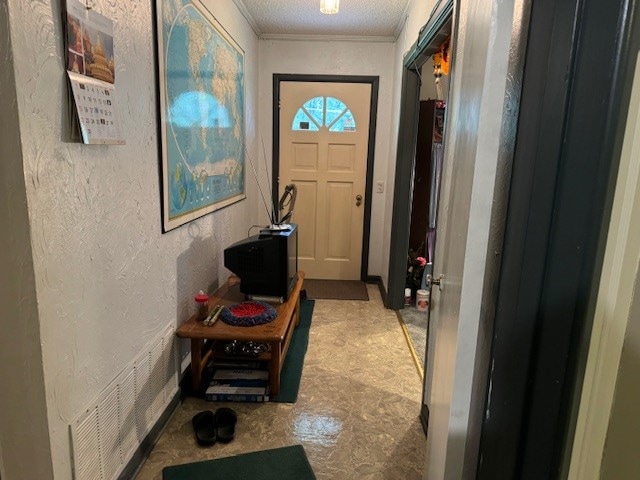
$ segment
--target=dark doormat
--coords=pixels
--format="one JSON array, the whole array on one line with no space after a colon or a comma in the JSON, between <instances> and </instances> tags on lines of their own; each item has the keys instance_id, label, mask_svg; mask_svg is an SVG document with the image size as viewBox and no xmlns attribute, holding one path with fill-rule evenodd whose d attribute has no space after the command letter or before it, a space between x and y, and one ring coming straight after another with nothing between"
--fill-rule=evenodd
<instances>
[{"instance_id":1,"label":"dark doormat","mask_svg":"<svg viewBox=\"0 0 640 480\"><path fill-rule=\"evenodd\" d=\"M361 281L349 280L328 280L306 279L305 277L303 287L306 291L308 299L326 299L349 300L360 300L369 301L366 283Z\"/></svg>"},{"instance_id":2,"label":"dark doormat","mask_svg":"<svg viewBox=\"0 0 640 480\"><path fill-rule=\"evenodd\" d=\"M292 446L260 451L212 460L167 467L163 469L162 480L315 480L316 478L307 459L305 451L301 445Z\"/></svg>"}]
</instances>

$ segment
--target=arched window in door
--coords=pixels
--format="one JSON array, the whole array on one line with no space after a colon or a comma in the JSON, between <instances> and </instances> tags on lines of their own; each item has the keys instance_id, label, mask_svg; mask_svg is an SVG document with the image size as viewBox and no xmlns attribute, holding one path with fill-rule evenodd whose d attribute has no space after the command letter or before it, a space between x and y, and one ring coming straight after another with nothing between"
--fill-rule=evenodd
<instances>
[{"instance_id":1,"label":"arched window in door","mask_svg":"<svg viewBox=\"0 0 640 480\"><path fill-rule=\"evenodd\" d=\"M318 131L322 128L328 128L330 132L335 132L339 133L356 131L356 123L353 115L345 103L338 99L333 97L325 97L319 96L308 100L297 110L292 123L292 130L297 131Z\"/></svg>"}]
</instances>

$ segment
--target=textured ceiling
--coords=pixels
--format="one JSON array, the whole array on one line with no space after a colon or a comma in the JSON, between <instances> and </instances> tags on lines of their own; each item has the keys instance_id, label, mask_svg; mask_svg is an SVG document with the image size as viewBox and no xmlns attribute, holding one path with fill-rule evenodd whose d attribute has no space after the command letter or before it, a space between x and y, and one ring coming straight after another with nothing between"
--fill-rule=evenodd
<instances>
[{"instance_id":1,"label":"textured ceiling","mask_svg":"<svg viewBox=\"0 0 640 480\"><path fill-rule=\"evenodd\" d=\"M340 0L339 14L325 15L319 12L320 0L234 0L258 34L262 36L276 35L296 35L300 36L331 35L395 37L402 27L409 0Z\"/></svg>"}]
</instances>

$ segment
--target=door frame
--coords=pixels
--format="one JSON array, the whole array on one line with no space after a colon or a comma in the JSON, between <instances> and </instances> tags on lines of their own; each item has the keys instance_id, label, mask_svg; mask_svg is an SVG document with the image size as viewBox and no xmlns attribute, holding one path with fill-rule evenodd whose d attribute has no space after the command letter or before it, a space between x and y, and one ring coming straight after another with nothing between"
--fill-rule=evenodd
<instances>
[{"instance_id":1,"label":"door frame","mask_svg":"<svg viewBox=\"0 0 640 480\"><path fill-rule=\"evenodd\" d=\"M372 196L373 190L373 173L375 150L375 139L379 81L379 76L314 75L306 74L273 74L273 104L272 108L273 116L272 122L273 126L272 153L272 193L274 205L277 205L279 188L278 181L279 177L280 125L280 82L310 82L333 83L359 83L371 85L371 96L368 143L367 148L366 176L362 246L360 279L364 281L369 280L368 271Z\"/></svg>"},{"instance_id":2,"label":"door frame","mask_svg":"<svg viewBox=\"0 0 640 480\"><path fill-rule=\"evenodd\" d=\"M400 311L404 306L404 292L406 280L407 256L409 241L410 224L413 193L412 189L417 141L421 75L421 69L451 33L453 26L453 0L447 0L434 17L423 28L419 37L405 57L403 67L400 107L399 132L397 142L396 165L389 256L387 295L384 301L387 308ZM445 112L445 135L447 117ZM412 192L409 196L404 192Z\"/></svg>"},{"instance_id":3,"label":"door frame","mask_svg":"<svg viewBox=\"0 0 640 480\"><path fill-rule=\"evenodd\" d=\"M567 2L533 1L514 160L490 361L492 366L487 382L477 478L496 480L516 478L567 478L576 421L619 162L636 55L640 42L638 0L622 0L612 3L595 0L572 0Z\"/></svg>"}]
</instances>

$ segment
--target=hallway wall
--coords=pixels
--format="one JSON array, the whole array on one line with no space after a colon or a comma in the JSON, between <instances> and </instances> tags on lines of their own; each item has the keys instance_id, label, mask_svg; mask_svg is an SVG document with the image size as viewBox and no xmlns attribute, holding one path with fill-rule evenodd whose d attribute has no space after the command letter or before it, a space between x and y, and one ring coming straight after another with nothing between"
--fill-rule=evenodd
<instances>
[{"instance_id":1,"label":"hallway wall","mask_svg":"<svg viewBox=\"0 0 640 480\"><path fill-rule=\"evenodd\" d=\"M602 457L601 474L601 480L612 480L628 478L638 478L640 474L640 460L635 454L634 447L637 443L640 432L640 418L637 413L638 405L640 398L640 386L638 382L638 375L640 371L640 285L639 278L640 272L636 266L636 275L626 331L620 359L619 368L605 444Z\"/></svg>"},{"instance_id":2,"label":"hallway wall","mask_svg":"<svg viewBox=\"0 0 640 480\"><path fill-rule=\"evenodd\" d=\"M0 417L0 477L5 478L51 478L53 468L50 456L43 368L34 274L27 209L26 197L14 76L14 64L11 48L8 7L5 1L0 6L0 109L0 216L0 278L0 317L2 321L2 334L0 338L0 377L3 383Z\"/></svg>"},{"instance_id":3,"label":"hallway wall","mask_svg":"<svg viewBox=\"0 0 640 480\"><path fill-rule=\"evenodd\" d=\"M640 226L635 221L640 215L640 62L636 62L633 84L624 132L624 137L602 268L580 401L580 405L573 442L568 480L588 480L622 478L636 478L640 470L640 464L634 455L627 455L629 446L637 440L639 423L636 410L640 392L636 381L640 368L640 232Z\"/></svg>"},{"instance_id":4,"label":"hallway wall","mask_svg":"<svg viewBox=\"0 0 640 480\"><path fill-rule=\"evenodd\" d=\"M13 302L12 317L21 312L22 328L29 329L15 348L29 352L36 347L33 357L10 364L16 370L27 364L34 372L32 392L18 390L19 384L4 384L4 390L33 394L35 403L45 395L37 389L39 354L43 363L53 471L56 479L71 478L68 425L103 388L154 338L170 323L182 323L192 313L193 295L200 289L207 289L214 280L223 281L229 273L223 268L222 249L246 235L248 227L257 221L258 199L255 181L246 180L248 199L162 235L161 228L157 116L152 2L132 1L128 2L92 1L93 10L114 19L117 100L126 146L102 146L67 143L66 114L68 96L64 65L62 2L27 0L10 2L9 9L23 165L22 184L10 184L16 203L26 194L27 208L0 213L2 221L10 214L19 234L9 246L9 255L15 257L13 268L23 268L31 259L29 245L33 250L37 310L27 267ZM205 4L245 51L246 130L250 152L256 157L256 136L258 77L258 39L232 0L205 0ZM5 470L30 458L34 451L8 452L3 444ZM36 437L37 429L24 439L37 446L46 440ZM22 412L13 408L0 414L21 419ZM18 154L12 156L15 168L21 171ZM29 226L32 241L22 242ZM187 353L187 343L182 342L182 356ZM51 478L47 474L32 478Z\"/></svg>"}]
</instances>

